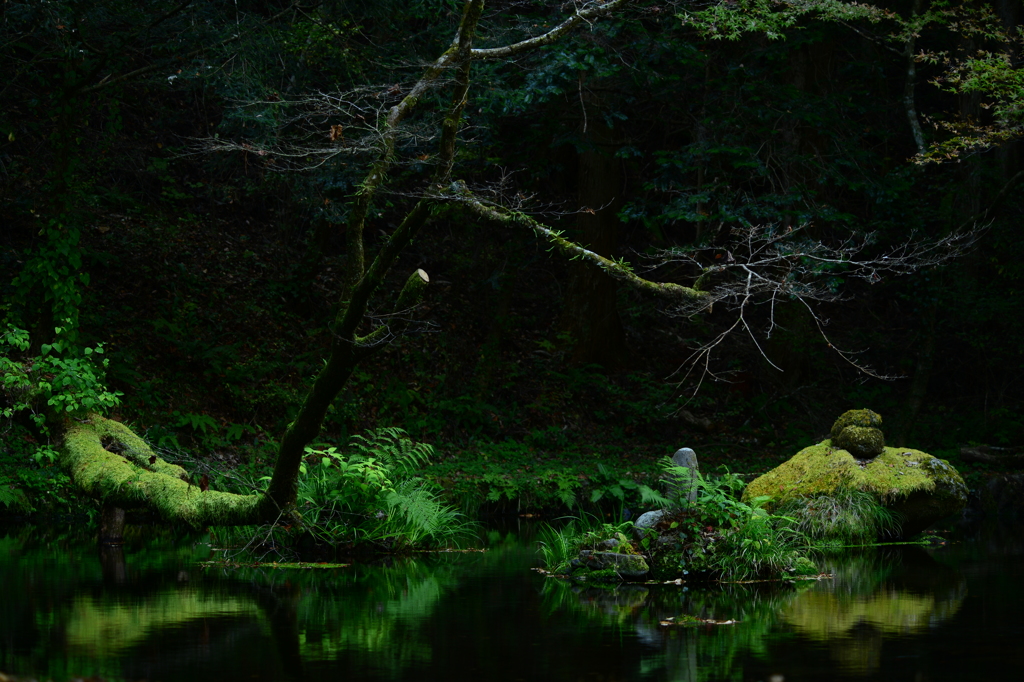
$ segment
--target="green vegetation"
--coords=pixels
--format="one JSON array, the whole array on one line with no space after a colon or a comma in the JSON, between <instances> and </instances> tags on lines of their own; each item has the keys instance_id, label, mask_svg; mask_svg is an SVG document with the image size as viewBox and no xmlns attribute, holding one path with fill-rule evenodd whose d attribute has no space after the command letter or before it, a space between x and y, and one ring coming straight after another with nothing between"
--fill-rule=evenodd
<instances>
[{"instance_id":1,"label":"green vegetation","mask_svg":"<svg viewBox=\"0 0 1024 682\"><path fill-rule=\"evenodd\" d=\"M617 525L595 523L595 519L574 519L562 529L548 528L543 539L542 552L548 570L590 581L622 581L614 571L589 571L580 553L588 550L643 555L650 567L649 579L699 581L790 577L817 573L814 564L804 555L811 547L809 536L794 527L794 518L769 513L762 507L768 498L759 498L747 503L739 499L744 483L733 473L713 477L697 474L695 480L699 491L696 500L690 504L684 499L666 500L668 509L653 527L640 529L627 522ZM691 477L689 470L674 465L670 458L664 466L669 477Z\"/></svg>"},{"instance_id":2,"label":"green vegetation","mask_svg":"<svg viewBox=\"0 0 1024 682\"><path fill-rule=\"evenodd\" d=\"M868 432L865 453L909 441L954 463L959 443L1014 444L1024 439L1018 339L1022 336L1019 162L1012 152L981 152L1018 134L1016 40L988 5L915 13L850 3L729 4L681 15L648 2L583 3L580 16L540 3L330 3L296 14L275 5L159 1L144 10L125 2L10 1L0 28L0 216L0 515L95 514L99 506L148 507L170 523L263 523L280 520L314 542L439 542L463 521L451 512L589 512L607 520L658 505L659 459L682 444L694 447L708 466L761 474L826 433L828 419L851 404L869 404L892 415L886 441ZM782 529L758 503L705 499L705 512L757 566L783 565L762 552ZM394 427L437 450L415 467L352 451L352 437ZM823 527L850 525L819 504ZM926 163L970 151L960 164Z\"/></svg>"},{"instance_id":3,"label":"green vegetation","mask_svg":"<svg viewBox=\"0 0 1024 682\"><path fill-rule=\"evenodd\" d=\"M49 435L47 417L54 414L62 418L73 417L80 418L92 412L105 412L119 404L122 393L109 391L105 388L104 371L109 365L109 358L97 363L97 356L103 355L103 343L93 347L81 347L74 342L70 319L65 324L54 329L55 340L40 347L38 356L28 356L21 362L17 358L30 350L29 332L10 325L0 337L0 375L2 379L2 391L9 399L0 411L0 417L11 419L17 412L28 411L33 426L45 435ZM53 459L52 451L42 450L39 455Z\"/></svg>"},{"instance_id":4,"label":"green vegetation","mask_svg":"<svg viewBox=\"0 0 1024 682\"><path fill-rule=\"evenodd\" d=\"M270 560L267 555L324 555L358 548L362 551L383 550L395 552L418 548L455 546L471 536L475 526L443 500L437 486L419 475L434 451L429 445L413 443L401 429L390 428L373 431L364 436L354 436L346 448L308 446L298 479L298 496L293 523L218 530L220 541L234 548L231 560L236 563ZM210 479L219 489L241 495L262 492L271 478L251 469L231 472L209 470Z\"/></svg>"},{"instance_id":5,"label":"green vegetation","mask_svg":"<svg viewBox=\"0 0 1024 682\"><path fill-rule=\"evenodd\" d=\"M824 493L783 496L757 495L755 490L768 490L759 483L766 475L747 486L740 477L727 472L719 476L707 476L676 465L668 458L664 464L667 481L693 481L698 491L691 502L678 483L669 486L675 499L663 499L662 509L634 525L628 521L617 524L602 523L597 516L576 517L561 527L548 526L542 539L542 552L546 568L553 573L593 582L616 582L638 578L595 561L596 552L643 556L650 570L640 577L654 580L719 581L793 577L820 573L809 556L820 558L824 553L855 545L871 545L886 537L902 537L901 522L918 523L918 519L899 513L910 509L900 496L893 508L871 490L839 486Z\"/></svg>"},{"instance_id":6,"label":"green vegetation","mask_svg":"<svg viewBox=\"0 0 1024 682\"><path fill-rule=\"evenodd\" d=\"M795 519L793 529L814 541L831 541L837 543L871 543L898 530L899 520L898 516L881 504L875 496L860 490L840 490L830 494L795 498L779 505L775 510L778 515Z\"/></svg>"},{"instance_id":7,"label":"green vegetation","mask_svg":"<svg viewBox=\"0 0 1024 682\"><path fill-rule=\"evenodd\" d=\"M856 507L864 507L858 496L851 496L851 491L871 494L877 506L885 506L897 523L878 523L871 518L882 517L869 509L858 513L873 528L888 528L896 538L916 534L929 525L963 509L967 502L968 489L960 474L947 462L915 449L884 447L881 453L867 461L857 459L848 451L835 447L829 439L818 444L803 449L783 464L751 482L744 493L744 498L771 497L773 504L782 505L792 502L799 507L802 500L812 500L808 510L815 509L813 501L821 497L831 497L837 501L845 501ZM857 427L846 427L845 432Z\"/></svg>"}]
</instances>

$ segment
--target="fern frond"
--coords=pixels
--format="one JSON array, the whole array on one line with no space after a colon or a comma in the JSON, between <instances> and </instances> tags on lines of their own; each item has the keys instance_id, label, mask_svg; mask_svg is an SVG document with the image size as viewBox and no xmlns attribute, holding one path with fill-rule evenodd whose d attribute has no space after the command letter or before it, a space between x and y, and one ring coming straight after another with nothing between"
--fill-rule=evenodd
<instances>
[{"instance_id":1,"label":"fern frond","mask_svg":"<svg viewBox=\"0 0 1024 682\"><path fill-rule=\"evenodd\" d=\"M13 490L4 486L0 486L0 503L2 503L9 508L11 504L15 503L18 499Z\"/></svg>"},{"instance_id":2,"label":"fern frond","mask_svg":"<svg viewBox=\"0 0 1024 682\"><path fill-rule=\"evenodd\" d=\"M671 504L671 500L654 489L646 485L641 484L638 489L641 495L641 504L662 508L669 506Z\"/></svg>"},{"instance_id":3,"label":"fern frond","mask_svg":"<svg viewBox=\"0 0 1024 682\"><path fill-rule=\"evenodd\" d=\"M435 492L421 479L411 479L404 481L388 494L386 500L393 514L399 514L406 527L403 533L415 542L427 539L440 540L454 535L462 526L458 519L461 514L451 507L443 503Z\"/></svg>"},{"instance_id":4,"label":"fern frond","mask_svg":"<svg viewBox=\"0 0 1024 682\"><path fill-rule=\"evenodd\" d=\"M380 461L391 467L399 467L410 474L429 462L435 452L431 445L413 441L403 429L396 427L384 427L367 432L365 435L355 435L351 438L349 446L354 455L367 459L372 458Z\"/></svg>"}]
</instances>

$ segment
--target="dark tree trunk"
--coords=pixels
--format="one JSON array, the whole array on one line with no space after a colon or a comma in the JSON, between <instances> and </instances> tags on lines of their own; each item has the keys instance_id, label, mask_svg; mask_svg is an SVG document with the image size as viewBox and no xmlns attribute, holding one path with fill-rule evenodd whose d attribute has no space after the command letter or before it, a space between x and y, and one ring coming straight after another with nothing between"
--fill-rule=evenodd
<instances>
[{"instance_id":1,"label":"dark tree trunk","mask_svg":"<svg viewBox=\"0 0 1024 682\"><path fill-rule=\"evenodd\" d=\"M104 545L118 545L122 543L125 524L125 511L124 509L111 504L104 503L101 508L99 524L99 542Z\"/></svg>"}]
</instances>

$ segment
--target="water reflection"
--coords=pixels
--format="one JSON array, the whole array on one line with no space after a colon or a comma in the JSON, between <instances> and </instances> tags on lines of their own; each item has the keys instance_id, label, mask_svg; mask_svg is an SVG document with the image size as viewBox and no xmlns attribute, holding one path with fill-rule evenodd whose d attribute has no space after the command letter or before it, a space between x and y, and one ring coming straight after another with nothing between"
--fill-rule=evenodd
<instances>
[{"instance_id":1,"label":"water reflection","mask_svg":"<svg viewBox=\"0 0 1024 682\"><path fill-rule=\"evenodd\" d=\"M695 682L699 680L744 679L745 655L764 650L773 632L778 612L802 592L812 587L810 583L792 585L779 583L735 584L711 587L682 587L673 585L641 587L627 586L611 589L574 585L550 579L543 587L549 608L571 610L624 632L631 632L646 646L638 665L642 673L657 673L658 678L682 682ZM691 616L711 623L733 621L730 625L702 625L690 627L664 624L684 616Z\"/></svg>"},{"instance_id":2,"label":"water reflection","mask_svg":"<svg viewBox=\"0 0 1024 682\"><path fill-rule=\"evenodd\" d=\"M920 634L950 619L960 608L967 594L967 580L961 573L937 562L921 547L898 547L846 557L830 566L836 579L818 584L788 602L780 612L782 620L803 636L825 645L841 669L858 674L871 673L879 669L883 644L888 639Z\"/></svg>"},{"instance_id":3,"label":"water reflection","mask_svg":"<svg viewBox=\"0 0 1024 682\"><path fill-rule=\"evenodd\" d=\"M429 666L433 653L431 615L467 573L486 571L525 547L502 536L491 536L492 552L470 556L452 554L327 570L280 570L272 568L202 569L197 562L210 558L210 547L198 537L138 538L124 548L97 548L90 539L58 535L45 539L28 530L0 539L0 672L65 678L95 674L110 679L301 679L318 676L308 671L326 665L360 671L361 677L400 678L408 669ZM527 573L521 562L513 562L516 572Z\"/></svg>"},{"instance_id":4,"label":"water reflection","mask_svg":"<svg viewBox=\"0 0 1024 682\"><path fill-rule=\"evenodd\" d=\"M963 560L941 563L917 547L862 553L832 560L833 580L700 587L629 585L610 590L544 578L527 569L537 562L531 546L509 535L493 534L482 541L491 547L486 554L443 555L326 570L203 569L196 563L212 556L206 539L156 532L130 539L122 550L100 553L90 540L32 530L0 536L0 672L58 680L95 675L110 680L290 680L325 679L664 680L687 682L727 680L886 678L957 679L945 673L942 653L972 646L957 657L977 662L978 636L988 639L1010 621L985 622L999 598L984 603L984 616L978 616L976 580L968 593L968 575L980 575L984 586L999 574L1002 594L1019 581L1004 562L992 573L975 550L963 550ZM662 622L686 615L731 625L665 626ZM1010 598L1001 607L1017 621Z\"/></svg>"},{"instance_id":5,"label":"water reflection","mask_svg":"<svg viewBox=\"0 0 1024 682\"><path fill-rule=\"evenodd\" d=\"M695 588L625 586L612 590L549 581L545 586L545 598L560 608L571 609L612 627L631 630L655 651L644 657L643 669L660 669L667 679L682 681L744 679L753 668L761 679L785 677L779 669L807 671L808 666L854 676L868 675L879 670L884 645L921 634L949 620L958 612L967 594L967 579L958 571L935 561L921 547L898 547L847 555L827 563L833 579L782 584L774 583ZM668 619L690 616L714 623L690 628L664 624ZM832 665L814 661L810 651L826 652ZM784 651L795 645L803 650L768 656L769 649ZM764 658L777 658L771 666L763 666Z\"/></svg>"}]
</instances>

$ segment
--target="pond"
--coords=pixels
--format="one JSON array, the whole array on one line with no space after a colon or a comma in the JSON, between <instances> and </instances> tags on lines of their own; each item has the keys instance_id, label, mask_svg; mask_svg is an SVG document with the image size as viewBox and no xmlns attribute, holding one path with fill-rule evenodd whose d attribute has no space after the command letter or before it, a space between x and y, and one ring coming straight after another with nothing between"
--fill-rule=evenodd
<instances>
[{"instance_id":1,"label":"pond","mask_svg":"<svg viewBox=\"0 0 1024 682\"><path fill-rule=\"evenodd\" d=\"M539 564L529 528L484 533L480 544L488 551L421 555L377 565L303 569L266 566L226 569L199 563L216 557L208 536L179 537L145 528L119 551L101 553L92 542L51 528L0 529L0 674L59 681L94 676L109 680L462 680L734 680L771 682L858 679L925 680L1006 679L1023 671L1024 539L1017 529L1007 526L951 533L946 545L890 547L856 553L824 563L833 578L789 583L736 584L719 587L636 585L607 590L564 583L529 570ZM705 621L697 626L682 626L685 615Z\"/></svg>"}]
</instances>

